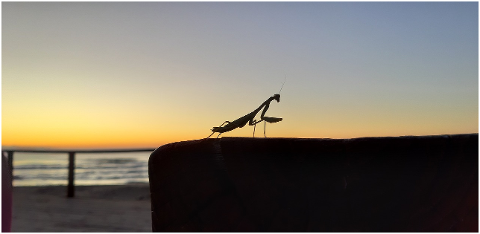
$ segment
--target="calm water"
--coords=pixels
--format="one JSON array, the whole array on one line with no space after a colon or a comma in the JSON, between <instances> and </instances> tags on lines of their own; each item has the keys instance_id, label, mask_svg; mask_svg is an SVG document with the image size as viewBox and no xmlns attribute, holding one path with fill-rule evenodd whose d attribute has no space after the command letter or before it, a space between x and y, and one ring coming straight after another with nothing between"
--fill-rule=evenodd
<instances>
[{"instance_id":1,"label":"calm water","mask_svg":"<svg viewBox=\"0 0 480 234\"><path fill-rule=\"evenodd\" d=\"M85 154L77 153L75 156L75 185L116 185L140 182L148 182L148 159L151 152L135 152L133 153L115 153ZM36 153L19 153L15 152L13 164L14 168L13 173L14 177L13 186L34 186L57 185L67 185L68 181L68 154Z\"/></svg>"}]
</instances>

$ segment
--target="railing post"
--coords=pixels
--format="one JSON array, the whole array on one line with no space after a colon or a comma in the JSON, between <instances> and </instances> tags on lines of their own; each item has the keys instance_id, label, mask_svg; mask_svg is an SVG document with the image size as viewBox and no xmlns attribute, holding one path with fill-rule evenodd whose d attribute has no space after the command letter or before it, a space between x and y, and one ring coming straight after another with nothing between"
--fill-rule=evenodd
<instances>
[{"instance_id":1,"label":"railing post","mask_svg":"<svg viewBox=\"0 0 480 234\"><path fill-rule=\"evenodd\" d=\"M13 157L14 151L7 151L8 160L8 164L10 172L10 176L12 185L13 187Z\"/></svg>"},{"instance_id":2,"label":"railing post","mask_svg":"<svg viewBox=\"0 0 480 234\"><path fill-rule=\"evenodd\" d=\"M69 162L68 177L67 196L68 197L74 197L74 177L75 159L75 152L69 152Z\"/></svg>"},{"instance_id":3,"label":"railing post","mask_svg":"<svg viewBox=\"0 0 480 234\"><path fill-rule=\"evenodd\" d=\"M13 183L13 155L14 151L2 151L2 157L5 157L5 155L7 159L6 163L8 167L10 180L10 185L14 184Z\"/></svg>"},{"instance_id":4,"label":"railing post","mask_svg":"<svg viewBox=\"0 0 480 234\"><path fill-rule=\"evenodd\" d=\"M2 209L2 232L11 232L12 216L12 198L13 194L12 188L13 178L12 176L13 174L11 169L13 168L12 163L13 155L13 151L2 151Z\"/></svg>"}]
</instances>

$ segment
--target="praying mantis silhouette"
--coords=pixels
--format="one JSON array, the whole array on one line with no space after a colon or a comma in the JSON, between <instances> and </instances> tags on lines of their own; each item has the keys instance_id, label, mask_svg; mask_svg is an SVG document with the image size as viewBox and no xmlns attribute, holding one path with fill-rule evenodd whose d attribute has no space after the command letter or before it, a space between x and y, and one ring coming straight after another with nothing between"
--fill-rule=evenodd
<instances>
[{"instance_id":1,"label":"praying mantis silhouette","mask_svg":"<svg viewBox=\"0 0 480 234\"><path fill-rule=\"evenodd\" d=\"M248 122L249 126L254 126L253 135L254 138L256 125L264 120L264 135L266 138L266 123L275 123L280 121L284 118L276 117L269 117L264 115L269 108L270 103L274 100L280 102L280 93L283 88L284 82L278 94L275 94L269 98L264 102L256 109L248 114L245 115L231 122L230 121L226 121L221 125L217 127L214 127L211 129L212 133L206 138L208 138L218 131L217 139L222 133L234 130L235 129L244 127ZM263 108L260 118L260 120L253 120L257 114Z\"/></svg>"}]
</instances>

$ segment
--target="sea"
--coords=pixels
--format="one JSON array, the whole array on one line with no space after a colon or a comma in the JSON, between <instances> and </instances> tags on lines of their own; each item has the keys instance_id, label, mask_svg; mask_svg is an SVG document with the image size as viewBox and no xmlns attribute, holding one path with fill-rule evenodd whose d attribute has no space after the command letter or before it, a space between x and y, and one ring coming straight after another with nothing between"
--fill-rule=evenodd
<instances>
[{"instance_id":1,"label":"sea","mask_svg":"<svg viewBox=\"0 0 480 234\"><path fill-rule=\"evenodd\" d=\"M151 152L124 152L120 153L75 153L75 166L74 185L120 185L136 183L148 183L148 159ZM41 186L64 185L68 185L68 154L54 153L27 153L15 152L13 159L13 186Z\"/></svg>"}]
</instances>

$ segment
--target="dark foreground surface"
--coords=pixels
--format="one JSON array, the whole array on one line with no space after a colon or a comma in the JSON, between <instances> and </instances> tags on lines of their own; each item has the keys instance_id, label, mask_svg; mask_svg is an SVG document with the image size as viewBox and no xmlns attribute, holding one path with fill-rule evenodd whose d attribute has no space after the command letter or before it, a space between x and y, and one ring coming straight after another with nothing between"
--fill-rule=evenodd
<instances>
[{"instance_id":1,"label":"dark foreground surface","mask_svg":"<svg viewBox=\"0 0 480 234\"><path fill-rule=\"evenodd\" d=\"M154 231L338 231L346 232L359 231L433 232L440 231L478 231L478 134L433 136L342 139L233 138L209 139L174 143L163 146L152 153L149 163L150 186L152 206L152 225Z\"/></svg>"}]
</instances>

